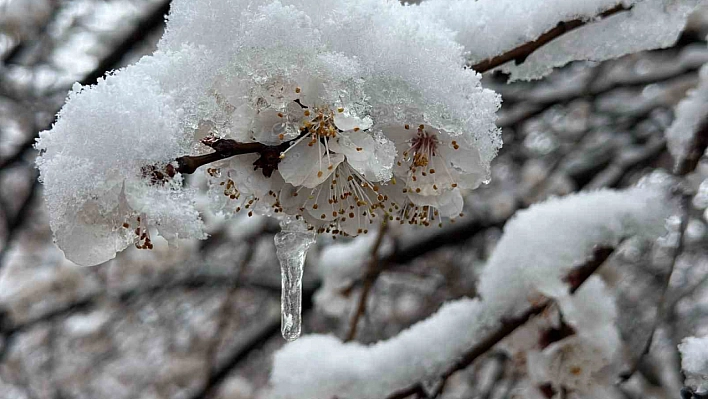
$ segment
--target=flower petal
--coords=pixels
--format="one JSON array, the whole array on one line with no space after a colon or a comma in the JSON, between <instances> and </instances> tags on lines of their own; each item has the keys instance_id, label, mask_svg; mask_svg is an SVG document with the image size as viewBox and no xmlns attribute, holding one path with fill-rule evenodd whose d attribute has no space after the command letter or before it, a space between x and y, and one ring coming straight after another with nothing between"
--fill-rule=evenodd
<instances>
[{"instance_id":1,"label":"flower petal","mask_svg":"<svg viewBox=\"0 0 708 399\"><path fill-rule=\"evenodd\" d=\"M363 118L351 114L347 112L339 112L334 115L334 123L338 129L344 131L348 131L356 129L359 130L366 130L372 127L373 123L372 119L368 116L364 116Z\"/></svg>"},{"instance_id":2,"label":"flower petal","mask_svg":"<svg viewBox=\"0 0 708 399\"><path fill-rule=\"evenodd\" d=\"M302 185L306 187L312 188L316 187L328 179L335 170L338 165L345 161L345 156L342 154L338 154L331 154L322 157L320 161L314 164L314 168L312 168L310 173L303 182Z\"/></svg>"},{"instance_id":3,"label":"flower petal","mask_svg":"<svg viewBox=\"0 0 708 399\"><path fill-rule=\"evenodd\" d=\"M314 145L310 146L305 139L288 150L286 156L279 162L278 169L285 182L289 183L294 186L299 186L303 184L316 167L318 169L322 156L322 151L319 147Z\"/></svg>"}]
</instances>

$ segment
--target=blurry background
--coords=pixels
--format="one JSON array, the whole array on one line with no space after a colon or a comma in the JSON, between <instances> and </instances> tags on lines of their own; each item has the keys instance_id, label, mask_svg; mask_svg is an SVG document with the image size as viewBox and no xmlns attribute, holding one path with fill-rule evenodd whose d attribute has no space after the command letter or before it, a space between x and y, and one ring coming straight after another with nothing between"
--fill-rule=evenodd
<instances>
[{"instance_id":1,"label":"blurry background","mask_svg":"<svg viewBox=\"0 0 708 399\"><path fill-rule=\"evenodd\" d=\"M206 216L212 237L202 242L186 242L178 248L168 248L164 241L156 240L154 251L127 250L103 265L84 269L66 260L53 242L34 165L33 142L39 131L48 129L74 83L91 84L108 71L130 63L155 50L170 3L162 0L0 0L0 398L24 399L135 398L266 398L271 354L285 343L280 336L280 273L272 240L278 224L262 218L242 218L226 221ZM392 235L400 251L373 282L366 311L355 339L368 343L389 337L435 311L444 300L475 295L476 276L501 233L504 223L515 211L553 195L600 187L626 187L659 168L670 169L672 163L662 134L673 118L673 108L698 81L697 70L708 61L708 9L697 12L674 48L633 55L602 64L578 63L557 71L543 81L506 85L502 76L486 76L485 85L503 94L499 123L504 129L504 147L493 164L493 182L469 194L465 216L439 230L394 229ZM628 362L637 366L617 388L618 398L677 398L682 384L676 345L684 336L708 334L708 236L706 225L708 201L708 165L704 163L685 182L695 191L684 247L666 295L661 295L669 269L654 261L641 243L629 245L603 269L603 277L620 292L621 328L629 343ZM317 249L309 253L304 297L305 333L324 332L346 337L363 285L360 279L336 288L321 286ZM473 366L451 378L443 396L449 398L513 398L513 388L520 379L523 361L494 351ZM655 327L655 338L648 354L643 349ZM201 184L197 175L191 184Z\"/></svg>"}]
</instances>

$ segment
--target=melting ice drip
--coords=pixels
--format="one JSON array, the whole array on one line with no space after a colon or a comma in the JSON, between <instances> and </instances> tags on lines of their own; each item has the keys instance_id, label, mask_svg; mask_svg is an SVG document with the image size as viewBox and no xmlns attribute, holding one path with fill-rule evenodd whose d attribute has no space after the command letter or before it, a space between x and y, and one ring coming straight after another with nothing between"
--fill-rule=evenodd
<instances>
[{"instance_id":1,"label":"melting ice drip","mask_svg":"<svg viewBox=\"0 0 708 399\"><path fill-rule=\"evenodd\" d=\"M298 338L301 332L301 309L303 268L307 251L312 244L316 241L314 232L308 231L304 223L291 218L280 222L281 231L275 235L275 243L277 256L281 267L282 286L281 291L281 333L286 340L292 341Z\"/></svg>"}]
</instances>

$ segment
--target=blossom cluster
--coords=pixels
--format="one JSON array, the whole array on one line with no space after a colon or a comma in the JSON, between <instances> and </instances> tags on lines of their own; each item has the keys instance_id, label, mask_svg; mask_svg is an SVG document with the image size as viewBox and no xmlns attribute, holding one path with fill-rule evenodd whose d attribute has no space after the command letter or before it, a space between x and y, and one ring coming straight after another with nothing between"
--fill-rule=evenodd
<instances>
[{"instance_id":1,"label":"blossom cluster","mask_svg":"<svg viewBox=\"0 0 708 399\"><path fill-rule=\"evenodd\" d=\"M399 2L378 0L327 2L320 0L259 1L229 0L207 5L205 1L174 1L165 32L156 52L88 87L75 87L52 129L41 134L37 147L42 153L38 161L55 238L68 257L81 265L104 262L130 244L149 249L155 229L168 240L205 237L197 205L199 192L187 185L176 160L187 155L202 156L212 151L206 144L227 140L245 146L259 143L261 149L278 150L275 162L262 151L253 151L214 162L198 170L208 176L211 211L228 215L238 212L296 216L317 232L351 236L365 233L384 220L430 226L462 213L464 190L473 189L489 178L489 164L502 144L494 115L500 104L499 95L481 87L479 74L464 67L463 48L454 39L453 33L414 7L402 7Z\"/></svg>"}]
</instances>

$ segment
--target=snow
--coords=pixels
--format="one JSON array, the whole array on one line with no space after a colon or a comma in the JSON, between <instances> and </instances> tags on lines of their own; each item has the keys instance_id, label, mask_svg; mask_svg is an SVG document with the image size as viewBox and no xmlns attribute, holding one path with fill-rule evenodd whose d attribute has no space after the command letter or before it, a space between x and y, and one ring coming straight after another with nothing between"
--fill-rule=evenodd
<instances>
[{"instance_id":1,"label":"snow","mask_svg":"<svg viewBox=\"0 0 708 399\"><path fill-rule=\"evenodd\" d=\"M479 285L479 292L482 298L497 304L508 312L516 308L530 295L539 294L552 297L559 297L567 294L567 286L562 280L573 268L592 255L594 247L598 245L613 246L629 236L657 236L664 231L664 220L670 213L661 194L650 188L635 188L623 191L601 190L551 199L519 212L505 225L504 234L489 259Z\"/></svg>"},{"instance_id":2,"label":"snow","mask_svg":"<svg viewBox=\"0 0 708 399\"><path fill-rule=\"evenodd\" d=\"M455 42L451 33L415 10L402 8L398 2L373 0L331 2L320 0L265 1L256 3L239 0L222 1L217 4L205 0L173 2L167 31L158 47L174 49L186 43L208 47L214 54L216 66L222 68L225 76L238 79L238 83L229 82L228 92L222 88L227 99L253 95L248 91L258 82L270 83L276 76L280 82L297 82L306 99L333 98L356 110L369 111L375 125L374 130L382 126L426 123L461 134L468 134L478 140L485 160L491 160L500 144L497 130L493 125L499 97L479 85L479 77L471 71L461 70L462 48ZM327 82L327 88L321 92L323 81Z\"/></svg>"},{"instance_id":3,"label":"snow","mask_svg":"<svg viewBox=\"0 0 708 399\"><path fill-rule=\"evenodd\" d=\"M575 354L568 361L592 361L592 366L579 376L573 372L557 373L555 378L562 382L576 377L576 386L589 386L594 372L609 362L618 340L614 321L616 314L613 301L607 298L598 302L598 306L589 306L588 296L594 297L605 288L601 281L592 281L574 298L562 278L592 255L594 247L600 245L617 245L623 238L636 235L653 239L664 231L664 219L672 209L656 189L648 187L621 191L603 190L552 199L520 212L506 225L504 234L481 274L479 286L480 298L473 299L465 298L445 304L432 316L412 326L395 337L368 346L357 343L342 343L338 338L327 335L310 335L286 346L276 353L271 378L274 398L323 398L340 397L364 399L380 398L420 381L432 381L466 350L477 343L505 317L511 317L528 308L529 300L539 299L541 294L559 300L564 317L580 332L571 342L561 342L545 354L550 368L563 347L572 348Z\"/></svg>"},{"instance_id":4,"label":"snow","mask_svg":"<svg viewBox=\"0 0 708 399\"><path fill-rule=\"evenodd\" d=\"M699 76L699 82L698 86L690 91L687 96L676 106L675 113L675 119L665 133L667 140L667 146L677 165L684 160L692 146L697 131L708 115L708 66L704 66L700 69Z\"/></svg>"},{"instance_id":5,"label":"snow","mask_svg":"<svg viewBox=\"0 0 708 399\"><path fill-rule=\"evenodd\" d=\"M494 326L494 320L487 319L480 301L473 299L463 299L445 305L434 315L403 332L395 338L368 346L353 342L344 344L336 337L329 335L308 335L286 346L275 354L271 382L274 386L273 398L309 398L314 399L338 397L353 398L381 398L420 379L433 378L460 353L461 349L472 345L484 331L483 326Z\"/></svg>"},{"instance_id":6,"label":"snow","mask_svg":"<svg viewBox=\"0 0 708 399\"><path fill-rule=\"evenodd\" d=\"M688 379L687 383L696 386L697 390L704 391L708 388L708 336L702 337L689 337L684 339L678 348L681 354L681 365Z\"/></svg>"},{"instance_id":7,"label":"snow","mask_svg":"<svg viewBox=\"0 0 708 399\"><path fill-rule=\"evenodd\" d=\"M160 233L168 239L203 237L201 221L193 205L193 192L182 188L179 178L166 185L151 185L144 177L143 167L150 165L165 165L191 149L190 131L182 128L183 114L190 108L187 99L197 91L198 83L179 85L166 79L170 73L182 69L201 69L200 53L186 48L176 53L160 52L110 76L91 87L75 85L51 130L40 133L37 148L42 152L37 162L50 216L50 221L57 243L69 259L81 265L92 265L106 261L134 241L133 231L140 223L136 222L137 215L144 214L142 225L159 226ZM172 68L157 68L166 64Z\"/></svg>"},{"instance_id":8,"label":"snow","mask_svg":"<svg viewBox=\"0 0 708 399\"><path fill-rule=\"evenodd\" d=\"M511 80L527 80L540 78L548 74L552 69L577 60L601 61L644 50L667 47L673 44L682 30L688 15L700 0L675 1L671 0L534 0L521 2L513 0L479 1L473 0L427 0L420 5L422 12L439 18L448 27L457 32L457 40L464 45L471 65L493 57L532 41L553 28L560 22L578 19L590 21L603 12L621 4L632 9L592 23L565 34L540 48L519 65L507 64L501 69L511 74Z\"/></svg>"}]
</instances>

